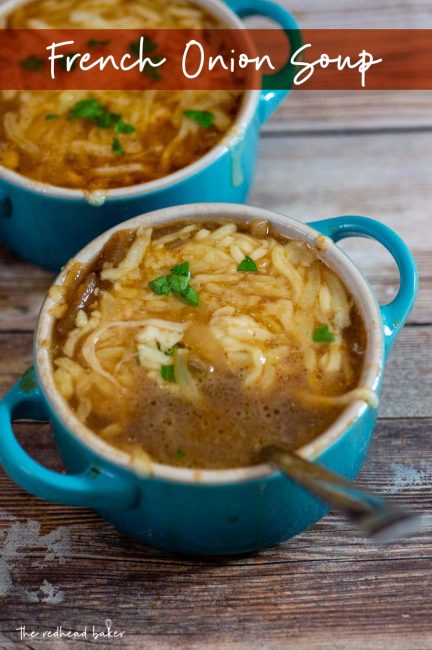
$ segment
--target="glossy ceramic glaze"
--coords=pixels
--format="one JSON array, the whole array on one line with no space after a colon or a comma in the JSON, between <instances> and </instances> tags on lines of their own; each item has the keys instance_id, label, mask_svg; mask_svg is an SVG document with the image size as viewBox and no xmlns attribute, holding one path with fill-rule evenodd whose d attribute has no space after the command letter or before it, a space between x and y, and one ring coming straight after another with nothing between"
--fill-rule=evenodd
<instances>
[{"instance_id":1,"label":"glossy ceramic glaze","mask_svg":"<svg viewBox=\"0 0 432 650\"><path fill-rule=\"evenodd\" d=\"M197 554L230 554L246 552L276 544L302 531L320 518L327 510L322 504L279 472L267 465L231 470L199 471L154 464L150 475L132 468L127 455L110 447L78 421L56 389L51 370L49 351L52 323L50 312L54 302L48 297L43 307L35 337L34 370L30 370L6 396L0 405L0 459L6 471L21 487L42 498L60 503L93 508L119 529L148 544L174 552ZM201 204L166 209L138 217L128 222L127 227L223 216L238 220L267 218L282 232L292 237L304 240L317 247L322 258L338 273L354 296L366 326L368 338L365 366L361 382L379 395L386 357L412 306L417 288L416 268L410 252L396 233L377 221L357 216L339 217L306 225L289 218L257 208L220 204ZM359 401L349 405L331 427L298 453L350 479L356 476L365 458L377 415L376 410ZM396 298L388 305L379 307L367 282L350 260L333 242L348 236L372 237L382 243L392 254L400 270L401 284ZM44 468L26 454L14 437L10 420L19 418L50 419L61 456L71 475L63 475ZM75 257L82 262L91 260L111 235L111 230L90 244ZM55 281L60 285L65 278L65 271Z\"/></svg>"},{"instance_id":2,"label":"glossy ceramic glaze","mask_svg":"<svg viewBox=\"0 0 432 650\"><path fill-rule=\"evenodd\" d=\"M172 205L217 201L243 203L247 198L254 176L259 130L287 94L286 90L265 90L261 91L247 91L237 119L221 143L196 162L173 174L155 181L129 187L87 194L79 190L58 188L39 183L0 166L0 240L25 258L46 268L57 270L89 241L120 222L138 214ZM298 30L293 18L285 9L267 0L229 0L225 3L220 0L194 0L231 28L244 29L244 24L238 16L262 15L274 20L286 30ZM0 17L6 15L18 5L25 4L26 0L9 0L0 8ZM288 36L293 40L297 32L291 31Z\"/></svg>"}]
</instances>

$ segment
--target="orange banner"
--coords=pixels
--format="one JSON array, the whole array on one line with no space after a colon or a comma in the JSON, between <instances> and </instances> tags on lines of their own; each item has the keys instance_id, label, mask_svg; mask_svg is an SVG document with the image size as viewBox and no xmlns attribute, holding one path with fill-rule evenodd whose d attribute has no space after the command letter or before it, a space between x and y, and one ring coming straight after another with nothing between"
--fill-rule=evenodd
<instances>
[{"instance_id":1,"label":"orange banner","mask_svg":"<svg viewBox=\"0 0 432 650\"><path fill-rule=\"evenodd\" d=\"M223 29L191 30L164 29L141 32L137 30L13 30L0 30L0 89L176 89L229 89L288 88L307 90L427 90L432 89L432 30L321 30L285 31L281 29L227 30Z\"/></svg>"}]
</instances>

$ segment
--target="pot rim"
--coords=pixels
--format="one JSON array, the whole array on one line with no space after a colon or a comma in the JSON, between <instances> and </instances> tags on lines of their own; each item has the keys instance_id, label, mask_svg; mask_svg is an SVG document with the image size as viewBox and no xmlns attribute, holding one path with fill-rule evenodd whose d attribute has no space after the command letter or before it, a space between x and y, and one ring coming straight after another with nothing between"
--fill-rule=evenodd
<instances>
[{"instance_id":1,"label":"pot rim","mask_svg":"<svg viewBox=\"0 0 432 650\"><path fill-rule=\"evenodd\" d=\"M238 114L233 124L217 145L193 163L173 173L155 180L120 188L90 191L51 185L34 180L0 165L0 178L24 189L59 199L84 200L96 206L103 204L107 201L147 195L175 185L199 173L214 163L230 150L234 151L242 141L246 130L252 121L257 109L261 92L260 90L245 90ZM197 4L201 5L230 28L245 31L247 28L243 21L221 0L194 0ZM8 0L0 7L0 20L5 17L14 9L29 2L31 0Z\"/></svg>"},{"instance_id":2,"label":"pot rim","mask_svg":"<svg viewBox=\"0 0 432 650\"><path fill-rule=\"evenodd\" d=\"M308 242L325 262L340 276L355 299L367 331L367 345L364 365L360 385L378 393L384 362L384 348L382 324L379 307L372 291L367 282L350 258L330 239L324 236L312 227L289 217L268 210L238 204L206 203L170 207L137 216L110 229L91 242L74 257L57 277L52 286L61 286L67 275L69 265L75 261L90 262L115 231L126 228L135 228L144 223L149 226L170 222L190 220L206 220L214 218L228 218L240 221L247 221L258 218L266 218L282 232L290 236ZM54 319L50 312L56 304L54 293L50 291L42 305L34 340L34 355L35 369L39 384L49 405L64 428L86 447L91 449L105 460L130 471L147 475L144 466L141 472L131 465L131 456L112 447L79 421L55 386L50 357L50 346ZM152 463L152 476L173 482L209 484L226 484L268 477L278 472L271 464L262 464L244 468L216 470L197 470ZM363 400L356 400L347 406L336 420L323 433L308 444L296 450L302 457L313 460L336 443L369 407Z\"/></svg>"}]
</instances>

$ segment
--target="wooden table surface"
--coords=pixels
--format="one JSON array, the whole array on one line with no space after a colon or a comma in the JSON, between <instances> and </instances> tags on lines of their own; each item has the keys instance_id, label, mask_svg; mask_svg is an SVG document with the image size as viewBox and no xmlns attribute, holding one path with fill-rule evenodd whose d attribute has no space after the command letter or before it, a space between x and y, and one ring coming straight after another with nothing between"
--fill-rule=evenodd
<instances>
[{"instance_id":1,"label":"wooden table surface","mask_svg":"<svg viewBox=\"0 0 432 650\"><path fill-rule=\"evenodd\" d=\"M274 650L281 648L415 650L432 648L432 537L429 529L408 541L381 548L364 541L341 517L331 514L308 531L275 548L247 556L224 559L175 557L143 546L121 534L91 511L47 504L23 492L0 473L0 648L33 647L61 648L82 647L80 641L27 639L20 643L17 628L40 631L62 625L64 630L103 629L106 618L125 636L112 642L97 641L98 647L151 648L200 648ZM360 484L403 504L430 511L432 506L432 99L431 93L313 92L294 91L263 133L256 185L249 202L307 221L347 213L370 215L396 229L412 248L420 270L420 295L387 367L379 422L369 456L360 477ZM53 276L20 260L12 252L0 248L0 391L4 393L30 364L33 329L39 306ZM428 0L358 0L283 0L297 16L301 25L311 27L432 27L432 2ZM382 301L388 301L398 288L398 277L392 259L379 246L363 241L344 244L370 280ZM57 467L47 424L17 425L21 439L34 456L51 467Z\"/></svg>"}]
</instances>

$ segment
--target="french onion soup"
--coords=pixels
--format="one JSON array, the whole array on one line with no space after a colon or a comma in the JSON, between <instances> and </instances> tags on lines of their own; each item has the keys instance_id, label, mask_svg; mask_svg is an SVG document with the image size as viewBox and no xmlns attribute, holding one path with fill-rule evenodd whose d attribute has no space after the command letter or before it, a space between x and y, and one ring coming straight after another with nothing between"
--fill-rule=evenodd
<instances>
[{"instance_id":1,"label":"french onion soup","mask_svg":"<svg viewBox=\"0 0 432 650\"><path fill-rule=\"evenodd\" d=\"M290 240L276 232L264 219L245 223L226 221L178 223L163 227L116 231L91 265L69 262L65 284L51 289L55 301L52 358L56 386L79 420L106 442L141 461L195 468L220 469L256 465L262 446L282 442L296 449L322 433L354 399L368 399L367 390L359 386L366 344L366 331L354 300L336 274L319 258L319 253L303 241Z\"/></svg>"},{"instance_id":2,"label":"french onion soup","mask_svg":"<svg viewBox=\"0 0 432 650\"><path fill-rule=\"evenodd\" d=\"M213 90L175 91L152 89L141 91L119 90L0 91L0 165L43 183L51 185L90 191L125 187L162 178L195 162L221 141L232 125L238 113L243 93L235 90ZM202 29L222 26L212 15L187 0L34 0L15 9L3 22L2 27L17 29L71 28L120 29L196 28ZM30 75L41 73L46 62L34 54L19 62ZM99 55L108 54L110 39L88 41L88 47ZM165 55L153 40L147 36L146 47L152 58ZM157 67L146 71L157 84L159 72ZM129 53L137 55L139 41L129 43Z\"/></svg>"}]
</instances>

